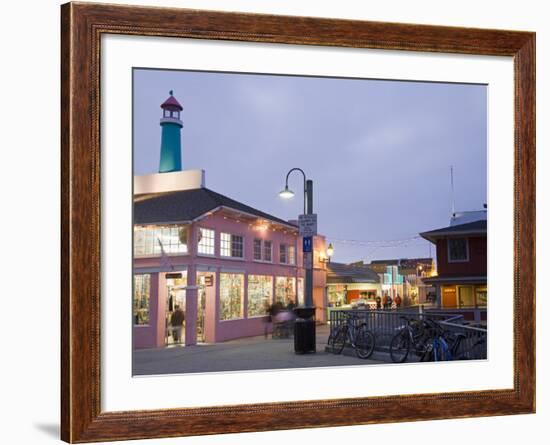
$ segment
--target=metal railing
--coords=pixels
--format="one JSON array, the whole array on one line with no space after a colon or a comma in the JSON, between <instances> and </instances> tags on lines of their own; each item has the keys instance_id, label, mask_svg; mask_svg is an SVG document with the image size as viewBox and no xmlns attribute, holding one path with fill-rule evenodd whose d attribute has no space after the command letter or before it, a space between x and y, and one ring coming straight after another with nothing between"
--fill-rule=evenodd
<instances>
[{"instance_id":1,"label":"metal railing","mask_svg":"<svg viewBox=\"0 0 550 445\"><path fill-rule=\"evenodd\" d=\"M399 310L350 310L344 309L330 311L329 321L331 334L341 325L348 314L352 315L357 324L366 323L368 328L375 335L376 343L375 350L383 352L389 352L389 345L394 335L406 325L406 321L401 317L405 317L416 320L429 319L437 322L446 330L463 334L466 338L462 341L459 353L470 359L486 359L486 347L487 329L472 327L464 323L463 316L455 313L433 312L418 312L405 309Z\"/></svg>"}]
</instances>

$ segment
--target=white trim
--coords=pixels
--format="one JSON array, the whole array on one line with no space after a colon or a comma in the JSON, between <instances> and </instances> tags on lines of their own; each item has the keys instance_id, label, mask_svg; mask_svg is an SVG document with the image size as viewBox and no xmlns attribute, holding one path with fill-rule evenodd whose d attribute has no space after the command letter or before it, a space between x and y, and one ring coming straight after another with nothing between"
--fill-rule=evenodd
<instances>
[{"instance_id":1,"label":"white trim","mask_svg":"<svg viewBox=\"0 0 550 445\"><path fill-rule=\"evenodd\" d=\"M246 235L241 234L237 233L237 234L229 232L223 231L219 231L219 258L222 259L238 260L245 261L246 259ZM242 238L242 255L241 257L229 255L222 255L222 235L230 235L230 244L229 249L231 254L232 248L232 241L233 241L232 237L237 236Z\"/></svg>"},{"instance_id":2,"label":"white trim","mask_svg":"<svg viewBox=\"0 0 550 445\"><path fill-rule=\"evenodd\" d=\"M195 233L195 238L196 254L197 256L214 257L216 256L216 231L214 228L204 227L198 226L197 229L198 229ZM201 229L206 230L213 232L213 252L212 254L199 252L199 236Z\"/></svg>"},{"instance_id":3,"label":"white trim","mask_svg":"<svg viewBox=\"0 0 550 445\"><path fill-rule=\"evenodd\" d=\"M298 232L298 227L294 226L289 223L284 223L280 221L276 221L271 219L267 217L257 215L233 208L228 206L222 205L217 208L218 209L225 209L243 215L257 219L261 218L269 221L274 224L288 227L288 228L297 232Z\"/></svg>"}]
</instances>

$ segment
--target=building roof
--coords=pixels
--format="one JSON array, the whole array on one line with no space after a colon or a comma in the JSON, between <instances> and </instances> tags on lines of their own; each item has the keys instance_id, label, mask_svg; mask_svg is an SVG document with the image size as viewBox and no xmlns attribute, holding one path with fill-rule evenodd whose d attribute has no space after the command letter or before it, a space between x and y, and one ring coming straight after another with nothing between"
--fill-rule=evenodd
<instances>
[{"instance_id":1,"label":"building roof","mask_svg":"<svg viewBox=\"0 0 550 445\"><path fill-rule=\"evenodd\" d=\"M136 196L134 200L134 224L143 224L190 222L216 209L223 208L237 212L265 219L296 229L296 225L256 209L206 188L197 188L172 192L141 195Z\"/></svg>"},{"instance_id":2,"label":"building roof","mask_svg":"<svg viewBox=\"0 0 550 445\"><path fill-rule=\"evenodd\" d=\"M481 275L479 276L475 275L463 275L459 276L453 275L436 275L438 276L422 278L422 282L426 284L450 284L473 283L487 283L487 275Z\"/></svg>"},{"instance_id":3,"label":"building roof","mask_svg":"<svg viewBox=\"0 0 550 445\"><path fill-rule=\"evenodd\" d=\"M402 267L413 266L419 263L425 264L429 263L433 263L433 259L430 257L424 258L405 258L397 259L375 260L371 260L370 264L389 265L401 265Z\"/></svg>"},{"instance_id":4,"label":"building roof","mask_svg":"<svg viewBox=\"0 0 550 445\"><path fill-rule=\"evenodd\" d=\"M468 223L446 227L426 232L420 233L420 235L427 240L435 243L437 239L449 236L468 235L482 235L487 233L487 220L485 219Z\"/></svg>"},{"instance_id":5,"label":"building roof","mask_svg":"<svg viewBox=\"0 0 550 445\"><path fill-rule=\"evenodd\" d=\"M184 110L182 106L172 94L172 91L170 91L170 95L162 105L161 103L161 108L177 108L181 111Z\"/></svg>"},{"instance_id":6,"label":"building roof","mask_svg":"<svg viewBox=\"0 0 550 445\"><path fill-rule=\"evenodd\" d=\"M341 263L329 262L327 265L327 283L331 284L340 283L379 283L380 281L379 275L367 266L351 265Z\"/></svg>"}]
</instances>

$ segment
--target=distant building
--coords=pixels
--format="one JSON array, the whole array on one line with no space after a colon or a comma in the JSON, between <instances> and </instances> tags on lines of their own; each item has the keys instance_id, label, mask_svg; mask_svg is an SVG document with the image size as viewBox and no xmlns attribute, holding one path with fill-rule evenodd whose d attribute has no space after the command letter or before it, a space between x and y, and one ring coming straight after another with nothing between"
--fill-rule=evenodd
<instances>
[{"instance_id":1,"label":"distant building","mask_svg":"<svg viewBox=\"0 0 550 445\"><path fill-rule=\"evenodd\" d=\"M355 300L359 298L363 298L374 302L377 296L381 296L382 291L381 282L379 275L367 266L351 264L351 265L333 262L327 263L327 301L329 307L340 306L350 304Z\"/></svg>"},{"instance_id":2,"label":"distant building","mask_svg":"<svg viewBox=\"0 0 550 445\"><path fill-rule=\"evenodd\" d=\"M133 342L134 348L159 347L175 343L170 321L177 305L184 310L185 318L182 340L185 345L192 345L201 342L213 343L248 336L263 335L266 321L266 307L275 302L304 304L304 276L301 239L296 225L206 188L204 170L182 170L180 133L182 126L179 115L183 108L171 94L169 98L162 106L163 113L160 123L162 131L159 173L134 177ZM324 321L326 302L326 262L321 260L326 249L323 235L313 239L314 260L313 301L318 310L316 319Z\"/></svg>"},{"instance_id":3,"label":"distant building","mask_svg":"<svg viewBox=\"0 0 550 445\"><path fill-rule=\"evenodd\" d=\"M402 258L399 259L372 260L369 265L370 268L378 273L387 273L387 266L397 266L399 274L406 276L413 274L420 276L430 276L435 267L433 258Z\"/></svg>"},{"instance_id":4,"label":"distant building","mask_svg":"<svg viewBox=\"0 0 550 445\"><path fill-rule=\"evenodd\" d=\"M437 260L437 275L423 279L424 283L434 285L437 293L436 304L444 308L485 308L487 304L487 221L485 212L485 218L456 225L457 219L453 215L450 226L426 232L420 234L423 238L431 242L436 246Z\"/></svg>"}]
</instances>

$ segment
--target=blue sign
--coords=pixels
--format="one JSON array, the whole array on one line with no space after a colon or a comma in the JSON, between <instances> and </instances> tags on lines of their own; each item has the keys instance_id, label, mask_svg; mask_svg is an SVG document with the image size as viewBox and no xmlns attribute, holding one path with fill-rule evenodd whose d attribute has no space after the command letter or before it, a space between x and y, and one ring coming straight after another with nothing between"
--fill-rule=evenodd
<instances>
[{"instance_id":1,"label":"blue sign","mask_svg":"<svg viewBox=\"0 0 550 445\"><path fill-rule=\"evenodd\" d=\"M303 253L312 252L313 243L312 242L312 237L303 237Z\"/></svg>"}]
</instances>

